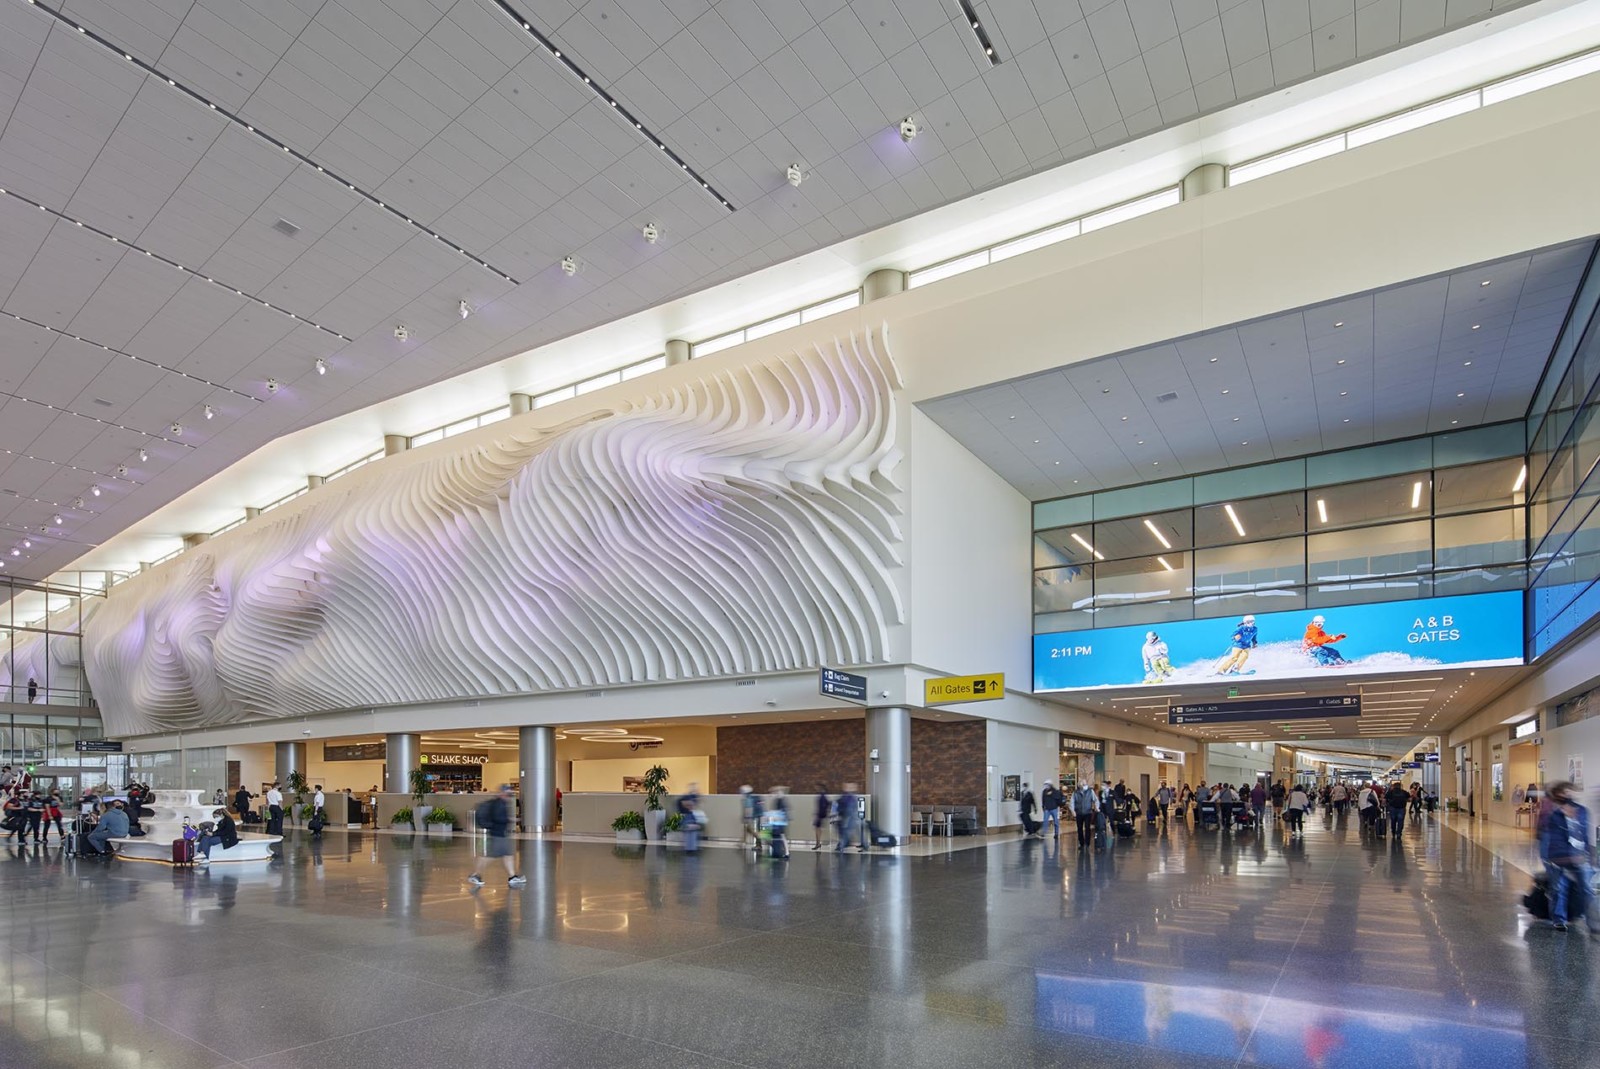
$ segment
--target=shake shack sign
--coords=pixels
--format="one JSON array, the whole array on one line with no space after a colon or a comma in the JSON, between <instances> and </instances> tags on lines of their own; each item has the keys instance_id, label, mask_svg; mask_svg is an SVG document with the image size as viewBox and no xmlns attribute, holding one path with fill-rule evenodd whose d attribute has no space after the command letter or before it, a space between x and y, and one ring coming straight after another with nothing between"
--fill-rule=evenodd
<instances>
[{"instance_id":1,"label":"shake shack sign","mask_svg":"<svg viewBox=\"0 0 1600 1069\"><path fill-rule=\"evenodd\" d=\"M423 753L423 763L427 764L445 766L460 766L485 765L488 761L488 755L480 753L453 752L455 753Z\"/></svg>"}]
</instances>

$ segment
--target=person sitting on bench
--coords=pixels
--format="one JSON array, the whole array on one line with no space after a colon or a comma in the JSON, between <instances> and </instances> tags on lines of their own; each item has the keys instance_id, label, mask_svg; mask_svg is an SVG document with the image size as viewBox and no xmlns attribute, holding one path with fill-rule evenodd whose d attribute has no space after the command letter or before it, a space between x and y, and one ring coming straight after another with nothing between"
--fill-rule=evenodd
<instances>
[{"instance_id":1,"label":"person sitting on bench","mask_svg":"<svg viewBox=\"0 0 1600 1069\"><path fill-rule=\"evenodd\" d=\"M108 844L109 840L127 837L129 830L129 822L122 800L112 801L111 807L104 812L94 830L89 836L89 846L98 853L110 853L111 849Z\"/></svg>"},{"instance_id":2,"label":"person sitting on bench","mask_svg":"<svg viewBox=\"0 0 1600 1069\"><path fill-rule=\"evenodd\" d=\"M218 808L212 815L215 822L214 831L203 832L196 845L196 855L209 861L211 849L219 844L222 849L226 850L238 844L239 840L235 822L225 809Z\"/></svg>"}]
</instances>

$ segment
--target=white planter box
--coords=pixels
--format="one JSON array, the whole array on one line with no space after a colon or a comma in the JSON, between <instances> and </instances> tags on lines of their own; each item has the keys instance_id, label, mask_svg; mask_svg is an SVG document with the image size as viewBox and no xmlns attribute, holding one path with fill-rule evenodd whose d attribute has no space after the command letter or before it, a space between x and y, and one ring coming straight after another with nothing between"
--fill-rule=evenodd
<instances>
[{"instance_id":1,"label":"white planter box","mask_svg":"<svg viewBox=\"0 0 1600 1069\"><path fill-rule=\"evenodd\" d=\"M643 842L645 837L642 831L635 829L621 831L616 831L615 834L617 842L632 843Z\"/></svg>"}]
</instances>

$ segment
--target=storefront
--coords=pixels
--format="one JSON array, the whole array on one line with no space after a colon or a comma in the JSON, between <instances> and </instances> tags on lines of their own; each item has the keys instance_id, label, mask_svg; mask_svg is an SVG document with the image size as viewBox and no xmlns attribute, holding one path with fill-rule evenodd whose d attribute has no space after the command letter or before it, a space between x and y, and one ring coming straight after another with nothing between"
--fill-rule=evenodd
<instances>
[{"instance_id":1,"label":"storefront","mask_svg":"<svg viewBox=\"0 0 1600 1069\"><path fill-rule=\"evenodd\" d=\"M442 794L479 792L483 790L483 770L489 759L486 753L452 752L424 752L422 756L422 764L431 782L433 792Z\"/></svg>"},{"instance_id":2,"label":"storefront","mask_svg":"<svg viewBox=\"0 0 1600 1069\"><path fill-rule=\"evenodd\" d=\"M1071 793L1081 783L1093 783L1105 780L1105 757L1106 743L1102 740L1089 739L1061 733L1059 774L1062 791Z\"/></svg>"}]
</instances>

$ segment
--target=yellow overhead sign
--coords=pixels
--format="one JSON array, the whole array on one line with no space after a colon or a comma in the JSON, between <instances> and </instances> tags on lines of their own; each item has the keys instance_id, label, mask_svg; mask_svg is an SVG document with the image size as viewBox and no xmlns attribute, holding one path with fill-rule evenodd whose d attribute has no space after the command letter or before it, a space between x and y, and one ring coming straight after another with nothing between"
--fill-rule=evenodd
<instances>
[{"instance_id":1,"label":"yellow overhead sign","mask_svg":"<svg viewBox=\"0 0 1600 1069\"><path fill-rule=\"evenodd\" d=\"M924 706L946 704L996 700L1004 697L1004 673L988 673L979 675L928 679L924 681Z\"/></svg>"}]
</instances>

